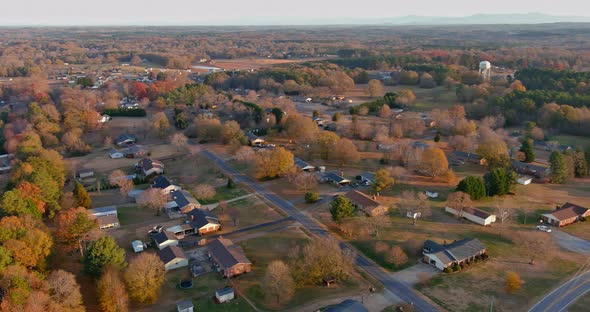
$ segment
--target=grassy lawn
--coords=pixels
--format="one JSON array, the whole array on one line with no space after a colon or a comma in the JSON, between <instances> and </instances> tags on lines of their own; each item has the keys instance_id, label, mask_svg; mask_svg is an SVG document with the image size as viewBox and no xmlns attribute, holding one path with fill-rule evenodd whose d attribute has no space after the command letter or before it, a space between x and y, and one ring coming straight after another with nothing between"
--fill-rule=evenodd
<instances>
[{"instance_id":1,"label":"grassy lawn","mask_svg":"<svg viewBox=\"0 0 590 312\"><path fill-rule=\"evenodd\" d=\"M214 210L214 211L220 219L223 225L223 230L227 232L241 228L280 219L281 215L275 210L259 199L255 197L250 197L242 199L227 204L227 209L226 207L222 213L219 207Z\"/></svg>"},{"instance_id":2,"label":"grassy lawn","mask_svg":"<svg viewBox=\"0 0 590 312\"><path fill-rule=\"evenodd\" d=\"M558 141L560 144L565 145L584 148L582 149L587 150L590 146L590 138L582 136L576 136L570 135L563 134L559 135L551 136L549 139L553 141Z\"/></svg>"},{"instance_id":3,"label":"grassy lawn","mask_svg":"<svg viewBox=\"0 0 590 312\"><path fill-rule=\"evenodd\" d=\"M305 234L298 229L289 229L279 232L275 232L259 237L247 240L239 243L244 249L244 250L253 264L252 272L238 277L233 280L236 284L257 307L269 310L278 311L296 307L304 303L308 303L316 299L332 296L341 295L359 290L359 282L354 279L341 282L329 288L321 286L309 286L297 289L293 298L288 302L280 306L273 304L269 304L264 297L263 291L261 287L261 281L265 273L266 268L271 261L278 260L288 261L288 252L298 245L306 243L309 239Z\"/></svg>"},{"instance_id":4,"label":"grassy lawn","mask_svg":"<svg viewBox=\"0 0 590 312\"><path fill-rule=\"evenodd\" d=\"M377 253L374 247L376 240L364 240L362 241L352 241L351 244L360 251L366 256L370 258L378 264L388 270L393 271L397 271L402 270L411 266L417 263L417 262L414 258L410 258L408 262L404 265L396 266L394 264L387 261L384 253ZM392 246L399 245L399 242L395 241L385 241L388 245Z\"/></svg>"},{"instance_id":5,"label":"grassy lawn","mask_svg":"<svg viewBox=\"0 0 590 312\"><path fill-rule=\"evenodd\" d=\"M213 198L205 199L197 198L200 203L204 205L216 203L223 200L228 200L249 194L245 189L237 186L231 189L225 186L221 186L216 188L216 194Z\"/></svg>"},{"instance_id":6,"label":"grassy lawn","mask_svg":"<svg viewBox=\"0 0 590 312\"><path fill-rule=\"evenodd\" d=\"M118 217L120 222L122 226L144 222L145 220L149 220L157 218L154 211L150 209L137 206L126 206L122 207L118 207L117 212L118 210Z\"/></svg>"},{"instance_id":7,"label":"grassy lawn","mask_svg":"<svg viewBox=\"0 0 590 312\"><path fill-rule=\"evenodd\" d=\"M586 240L590 240L590 222L579 222L560 228L560 230L566 232L570 234Z\"/></svg>"}]
</instances>

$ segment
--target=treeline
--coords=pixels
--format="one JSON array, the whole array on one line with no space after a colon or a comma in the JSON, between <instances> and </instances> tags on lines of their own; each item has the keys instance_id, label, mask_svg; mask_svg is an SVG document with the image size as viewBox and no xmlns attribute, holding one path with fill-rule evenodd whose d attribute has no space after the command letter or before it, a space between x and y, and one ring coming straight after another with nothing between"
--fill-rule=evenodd
<instances>
[{"instance_id":1,"label":"treeline","mask_svg":"<svg viewBox=\"0 0 590 312\"><path fill-rule=\"evenodd\" d=\"M526 68L516 72L515 77L516 79L520 80L527 90L547 90L559 92L579 93L584 94L590 94L590 88L587 83L590 83L590 72L575 72L567 70L560 70L541 68ZM590 104L590 102L585 103Z\"/></svg>"},{"instance_id":2,"label":"treeline","mask_svg":"<svg viewBox=\"0 0 590 312\"><path fill-rule=\"evenodd\" d=\"M389 56L362 56L363 54L359 57L352 57L358 53L350 53L350 50L339 50L338 54L343 58L330 60L329 62L348 68L360 68L368 70L376 70L395 67L402 67L411 64L422 64L427 63L427 60L419 56L413 55Z\"/></svg>"}]
</instances>

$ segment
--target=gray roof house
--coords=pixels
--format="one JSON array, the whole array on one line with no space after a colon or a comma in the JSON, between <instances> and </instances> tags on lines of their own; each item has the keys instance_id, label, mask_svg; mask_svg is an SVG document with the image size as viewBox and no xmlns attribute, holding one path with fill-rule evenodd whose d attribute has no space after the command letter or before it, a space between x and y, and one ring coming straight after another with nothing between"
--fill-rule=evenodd
<instances>
[{"instance_id":1,"label":"gray roof house","mask_svg":"<svg viewBox=\"0 0 590 312\"><path fill-rule=\"evenodd\" d=\"M311 171L315 169L315 167L306 162L299 158L295 157L294 158L294 164L296 168L302 171Z\"/></svg>"},{"instance_id":2,"label":"gray roof house","mask_svg":"<svg viewBox=\"0 0 590 312\"><path fill-rule=\"evenodd\" d=\"M203 234L216 231L220 229L221 225L219 219L216 215L209 211L204 209L193 209L187 213L187 221L193 229L195 234Z\"/></svg>"},{"instance_id":3,"label":"gray roof house","mask_svg":"<svg viewBox=\"0 0 590 312\"><path fill-rule=\"evenodd\" d=\"M163 193L168 194L173 191L177 191L182 189L182 187L177 184L170 181L167 177L160 175L153 179L151 187L153 188L157 188L161 189Z\"/></svg>"},{"instance_id":4,"label":"gray roof house","mask_svg":"<svg viewBox=\"0 0 590 312\"><path fill-rule=\"evenodd\" d=\"M114 142L116 145L123 146L136 143L137 140L135 136L132 135L127 133L123 133L116 138Z\"/></svg>"},{"instance_id":5,"label":"gray roof house","mask_svg":"<svg viewBox=\"0 0 590 312\"><path fill-rule=\"evenodd\" d=\"M323 180L341 186L349 184L351 182L350 180L345 178L337 173L333 172L329 172L324 174Z\"/></svg>"},{"instance_id":6,"label":"gray roof house","mask_svg":"<svg viewBox=\"0 0 590 312\"><path fill-rule=\"evenodd\" d=\"M456 264L458 265L464 262L473 260L475 257L486 253L486 247L477 239L461 239L463 240L456 241L450 244L441 245L431 240L426 240L423 248L424 262L425 262L436 267L440 270L443 270L448 267Z\"/></svg>"},{"instance_id":7,"label":"gray roof house","mask_svg":"<svg viewBox=\"0 0 590 312\"><path fill-rule=\"evenodd\" d=\"M185 214L194 209L201 207L200 203L186 190L174 190L170 192L171 200L175 202L176 206L180 212Z\"/></svg>"},{"instance_id":8,"label":"gray roof house","mask_svg":"<svg viewBox=\"0 0 590 312\"><path fill-rule=\"evenodd\" d=\"M252 263L248 259L244 253L243 249L239 246L234 244L231 240L222 238L221 237L211 241L207 245L209 252L209 256L213 261L219 272L225 277L230 277L251 271L251 267Z\"/></svg>"}]
</instances>

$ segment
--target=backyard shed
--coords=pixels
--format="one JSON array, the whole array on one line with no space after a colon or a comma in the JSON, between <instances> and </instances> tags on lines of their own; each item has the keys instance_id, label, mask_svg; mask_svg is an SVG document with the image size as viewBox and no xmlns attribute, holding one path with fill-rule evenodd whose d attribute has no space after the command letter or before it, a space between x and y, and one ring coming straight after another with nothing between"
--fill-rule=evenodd
<instances>
[{"instance_id":1,"label":"backyard shed","mask_svg":"<svg viewBox=\"0 0 590 312\"><path fill-rule=\"evenodd\" d=\"M232 287L227 287L222 289L215 292L215 297L217 302L222 303L228 302L234 299L235 298L234 291Z\"/></svg>"},{"instance_id":2,"label":"backyard shed","mask_svg":"<svg viewBox=\"0 0 590 312\"><path fill-rule=\"evenodd\" d=\"M177 312L193 312L194 310L194 306L191 300L187 300L177 303Z\"/></svg>"}]
</instances>

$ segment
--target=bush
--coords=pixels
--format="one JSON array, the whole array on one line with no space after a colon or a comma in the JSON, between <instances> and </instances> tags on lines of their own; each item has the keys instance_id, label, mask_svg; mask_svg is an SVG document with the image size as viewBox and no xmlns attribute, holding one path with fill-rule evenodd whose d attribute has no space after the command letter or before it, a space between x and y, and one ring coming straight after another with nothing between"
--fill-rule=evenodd
<instances>
[{"instance_id":1,"label":"bush","mask_svg":"<svg viewBox=\"0 0 590 312\"><path fill-rule=\"evenodd\" d=\"M227 186L228 189L232 189L236 186L234 181L232 177L228 177Z\"/></svg>"},{"instance_id":2,"label":"bush","mask_svg":"<svg viewBox=\"0 0 590 312\"><path fill-rule=\"evenodd\" d=\"M313 203L317 202L319 198L319 194L316 192L308 192L306 193L305 194L305 199L306 203Z\"/></svg>"},{"instance_id":3,"label":"bush","mask_svg":"<svg viewBox=\"0 0 590 312\"><path fill-rule=\"evenodd\" d=\"M114 109L106 109L102 112L110 116L114 116L135 117L144 117L146 116L146 112L144 109L140 108L134 108L130 109L124 108L118 108Z\"/></svg>"},{"instance_id":4,"label":"bush","mask_svg":"<svg viewBox=\"0 0 590 312\"><path fill-rule=\"evenodd\" d=\"M443 272L445 273L449 273L453 272L453 269L451 267L448 267L444 268Z\"/></svg>"}]
</instances>

